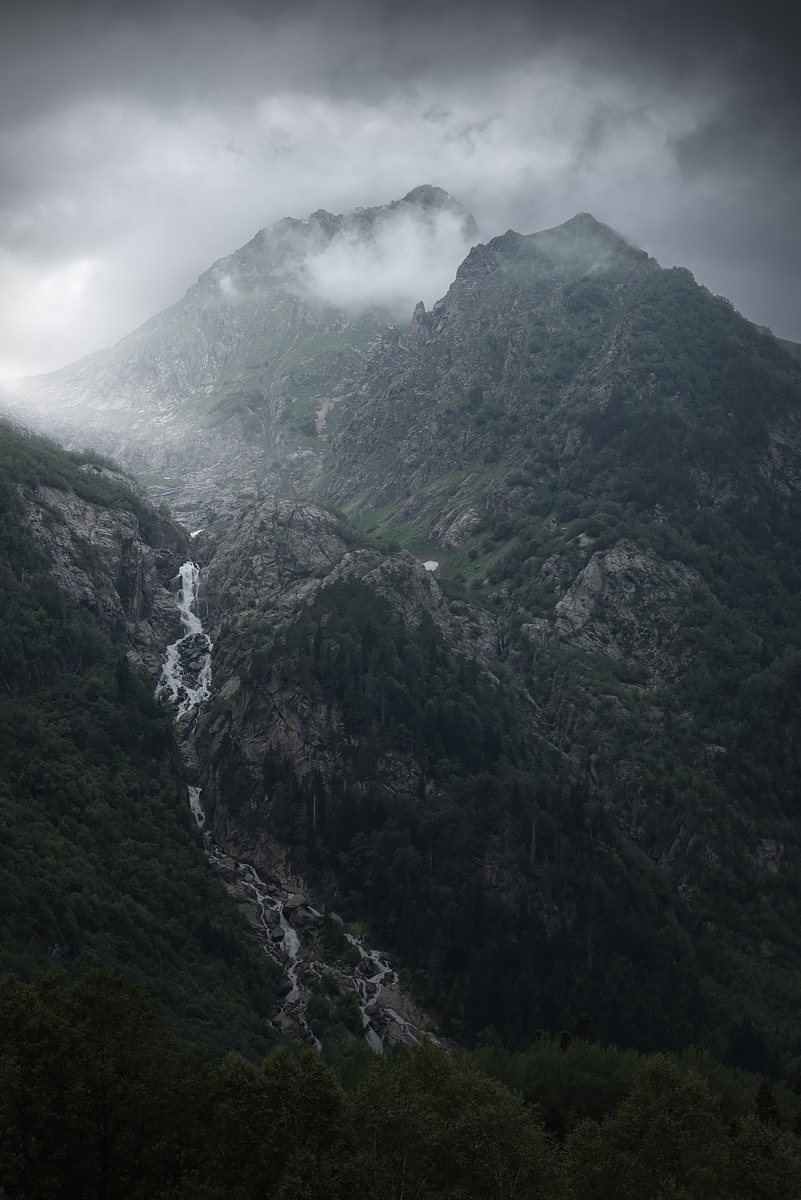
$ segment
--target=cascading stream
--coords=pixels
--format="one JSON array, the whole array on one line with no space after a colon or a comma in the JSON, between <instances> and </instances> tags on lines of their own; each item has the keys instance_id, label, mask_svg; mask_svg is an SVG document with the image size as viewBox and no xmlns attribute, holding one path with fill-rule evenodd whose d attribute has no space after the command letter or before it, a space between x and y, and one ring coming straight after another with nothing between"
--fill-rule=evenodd
<instances>
[{"instance_id":1,"label":"cascading stream","mask_svg":"<svg viewBox=\"0 0 801 1200\"><path fill-rule=\"evenodd\" d=\"M311 1032L301 1007L297 1007L301 994L301 987L298 975L299 968L305 961L301 954L300 937L285 914L283 901L270 895L264 882L250 863L238 862L237 867L239 872L251 877L242 882L253 895L260 909L262 925L272 944L272 934L275 927L268 922L266 914L268 910L277 916L283 936L280 942L280 952L276 945L273 957L282 965L292 988L283 1000L282 1013L293 1008L301 1028L312 1038L318 1052L322 1050L321 1043Z\"/></svg>"},{"instance_id":2,"label":"cascading stream","mask_svg":"<svg viewBox=\"0 0 801 1200\"><path fill-rule=\"evenodd\" d=\"M200 801L201 788L189 786L188 789L190 808L199 829L203 831L205 824L205 816Z\"/></svg>"},{"instance_id":3,"label":"cascading stream","mask_svg":"<svg viewBox=\"0 0 801 1200\"><path fill-rule=\"evenodd\" d=\"M156 692L157 698L166 700L176 706L178 721L209 697L211 688L211 658L213 646L209 637L204 633L201 620L193 610L198 594L200 570L197 564L187 560L181 567L177 579L180 583L175 596L184 635L168 647L160 680Z\"/></svg>"},{"instance_id":4,"label":"cascading stream","mask_svg":"<svg viewBox=\"0 0 801 1200\"><path fill-rule=\"evenodd\" d=\"M211 695L211 660L213 644L203 630L202 622L193 609L198 597L200 569L193 561L187 561L181 567L178 575L173 582L179 584L174 593L184 634L167 648L159 684L156 689L156 698L166 700L176 707L178 721ZM201 788L189 786L188 791L191 811L200 830L204 830L205 818L200 801Z\"/></svg>"},{"instance_id":5,"label":"cascading stream","mask_svg":"<svg viewBox=\"0 0 801 1200\"><path fill-rule=\"evenodd\" d=\"M339 975L340 984L345 984L335 965L319 961L309 949L304 950L301 940L292 923L292 913L298 911L289 907L290 894L276 895L279 889L266 883L250 862L239 861L234 865L242 888L250 894L257 905L266 943L264 951L279 964L291 986L281 1002L278 1016L290 1014L318 1050L322 1049L319 1039L313 1034L306 1019L304 1002L313 983L332 971ZM351 985L356 993L366 1042L374 1052L380 1054L384 1052L382 1039L373 1027L371 1011L382 988L399 984L398 975L381 953L366 946L355 934L345 933L348 943L359 952L360 962L351 975ZM385 1009L410 1041L420 1042L420 1030L391 1009ZM208 851L210 860L219 864L226 856L222 849L212 843ZM316 918L321 915L307 902L306 907ZM276 939L275 935L278 930L284 935Z\"/></svg>"},{"instance_id":6,"label":"cascading stream","mask_svg":"<svg viewBox=\"0 0 801 1200\"><path fill-rule=\"evenodd\" d=\"M334 966L318 961L313 951L304 947L292 920L297 912L299 897L291 901L290 893L274 894L281 889L266 884L250 863L239 861L235 865L242 886L256 903L263 932L265 952L281 966L291 987L281 1002L279 1014L291 1014L305 1036L321 1052L322 1046L309 1027L305 1013L305 1001L313 982L333 970L342 981L342 975ZM210 696L212 643L194 609L198 595L200 570L196 563L189 561L183 564L176 580L175 598L184 634L168 647L156 695L175 706L179 721ZM351 984L358 998L365 1039L373 1051L383 1054L383 1042L373 1025L376 998L383 988L398 986L399 977L384 956L367 946L353 933L345 933L348 943L359 952L360 959L351 975ZM205 829L205 815L200 801L201 789L191 785L188 790L190 808L198 827L208 840L208 859L218 867L231 862L224 850L215 843L210 830ZM393 1009L384 1005L383 1009L411 1041L420 1041L420 1031ZM320 919L321 914L304 899L304 904L313 917Z\"/></svg>"},{"instance_id":7,"label":"cascading stream","mask_svg":"<svg viewBox=\"0 0 801 1200\"><path fill-rule=\"evenodd\" d=\"M349 933L345 935L349 943L359 951L361 959L355 979L359 995L359 1006L366 1041L376 1053L383 1053L382 1041L371 1025L371 1017L368 1009L374 1001L375 997L385 985L395 985L398 981L397 974L379 952L367 949L354 935ZM394 1020L407 1031L413 1042L418 1042L417 1032L390 1009Z\"/></svg>"}]
</instances>

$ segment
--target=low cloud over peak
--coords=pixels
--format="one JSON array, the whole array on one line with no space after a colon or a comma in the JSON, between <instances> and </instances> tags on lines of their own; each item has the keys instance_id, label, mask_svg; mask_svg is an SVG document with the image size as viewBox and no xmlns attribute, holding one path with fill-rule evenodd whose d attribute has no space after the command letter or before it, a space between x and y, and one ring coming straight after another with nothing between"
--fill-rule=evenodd
<instances>
[{"instance_id":1,"label":"low cloud over peak","mask_svg":"<svg viewBox=\"0 0 801 1200\"><path fill-rule=\"evenodd\" d=\"M416 302L422 300L429 307L446 291L469 248L478 241L479 231L472 214L443 190L425 184L412 190L402 200L370 208L357 208L345 216L335 217L323 211L315 212L308 220L325 229L326 237L322 242L318 240L305 256L303 278L310 291L324 301L356 311L376 306L387 310L399 320L409 319Z\"/></svg>"},{"instance_id":2,"label":"low cloud over peak","mask_svg":"<svg viewBox=\"0 0 801 1200\"><path fill-rule=\"evenodd\" d=\"M799 340L797 280L801 272L801 167L795 150L800 107L795 60L796 33L784 9L717 3L655 5L566 2L408 4L204 2L50 4L35 0L0 17L0 375L47 370L118 338L175 299L199 273L286 213L378 207L423 179L460 199L474 214L485 240L510 227L524 233L558 224L587 209L666 264L681 263L756 321ZM317 286L332 295L351 295L360 278L382 272L401 306L441 286L426 264L448 243L457 254L458 232L438 209L428 243L412 220L407 264L388 260L380 234L371 252L345 253L342 242L308 267Z\"/></svg>"}]
</instances>

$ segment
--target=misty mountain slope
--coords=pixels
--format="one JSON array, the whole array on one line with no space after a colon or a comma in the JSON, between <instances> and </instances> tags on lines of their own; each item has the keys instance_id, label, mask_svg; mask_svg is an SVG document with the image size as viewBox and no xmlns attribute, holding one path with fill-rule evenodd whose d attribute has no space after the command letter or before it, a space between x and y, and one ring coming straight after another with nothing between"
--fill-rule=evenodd
<instances>
[{"instance_id":1,"label":"misty mountain slope","mask_svg":"<svg viewBox=\"0 0 801 1200\"><path fill-rule=\"evenodd\" d=\"M366 299L354 290L370 265L374 273L387 255L398 257L395 243L407 240L413 250L441 254L444 243L455 265L477 232L471 215L442 191L425 185L392 204L338 216L319 210L303 221L289 218L259 233L249 244L210 267L180 301L114 346L49 375L21 382L6 391L9 401L25 412L28 420L77 449L89 442L114 456L149 485L155 500L168 499L177 516L192 528L230 517L248 500L306 486L317 472L321 433L335 424L337 400L360 378L372 341L385 324L396 297L386 290Z\"/></svg>"},{"instance_id":2,"label":"misty mountain slope","mask_svg":"<svg viewBox=\"0 0 801 1200\"><path fill-rule=\"evenodd\" d=\"M57 966L74 978L95 967L109 964L160 998L183 1033L214 1052L235 1048L259 1058L272 1041L265 1017L274 994L273 970L247 935L238 912L210 871L178 774L171 716L153 697L153 679L130 661L138 658L157 670L167 641L174 639L174 604L166 587L185 553L184 536L155 512L96 456L67 455L52 444L24 436L4 423L0 424L0 694L0 972L15 971L22 979Z\"/></svg>"},{"instance_id":3,"label":"misty mountain slope","mask_svg":"<svg viewBox=\"0 0 801 1200\"><path fill-rule=\"evenodd\" d=\"M429 897L422 925L411 919L423 885L455 887L445 841L439 867L427 823L452 794L453 772L473 778L469 749L439 733L438 689L452 677L426 678L430 723L407 751L407 793L424 777L427 797L398 808L396 787L375 773L378 750L357 753L346 771L320 742L304 756L286 752L284 787L299 797L294 815L271 827L319 870L326 864L392 940L392 928L424 994L458 1029L502 1013L509 1036L575 1008L590 1010L607 1037L667 1040L696 1032L742 1063L788 1062L799 1052L793 1014L800 997L795 910L800 901L796 665L800 597L797 482L799 389L796 363L770 335L755 328L680 270L666 271L584 216L567 227L561 264L545 257L537 242L510 235L472 252L445 301L430 317L419 309L407 336L388 332L357 393L346 399L329 459L328 492L369 529L387 532L444 563L441 576L456 609L494 613L496 653L533 700L532 719L512 721L529 750L511 758L475 847L483 846L481 896L495 931L529 913L509 943L511 959L478 950L483 933L454 949ZM287 729L300 746L326 703L334 746L351 745L340 705L319 690L328 670L318 648L328 621L346 617L322 612L323 591L294 633L264 628L264 649L242 647L277 686L286 712L261 722L263 729ZM362 696L365 747L385 723L370 712L376 683L353 681L349 706ZM420 872L416 892L397 896L388 881L406 854ZM357 813L318 837L309 824L324 795L332 810ZM613 900L615 865L639 896ZM536 962L520 947L523 927L542 938ZM433 636L447 656L462 652L441 629ZM353 592L348 601L355 613L377 603ZM474 829L464 783L461 828ZM251 812L261 811L260 782L252 777ZM494 702L488 696L475 702L485 721ZM322 794L308 781L316 766L323 773ZM561 900L552 873L558 861L564 874ZM669 911L673 934L653 932ZM266 831L270 832L271 790L265 783ZM560 786L586 798L574 809ZM393 926L380 898L389 886ZM472 911L466 891L452 912ZM596 838L615 853L601 862Z\"/></svg>"},{"instance_id":4,"label":"misty mountain slope","mask_svg":"<svg viewBox=\"0 0 801 1200\"><path fill-rule=\"evenodd\" d=\"M406 332L376 319L351 374L333 308L292 308L294 324L269 326L277 365L268 386L331 435L291 434L291 418L271 417L271 475L260 479L264 497L249 503L245 475L266 453L255 432L243 466L224 439L244 395L243 373L220 378L207 428L219 456L220 512L239 510L232 523L195 539L206 597L203 618L214 638L213 695L181 733L189 774L218 837L256 862L279 862L398 956L406 981L449 1037L499 1036L513 1046L589 1013L604 1039L651 1049L705 1040L722 1057L781 1076L799 1062L801 852L799 662L801 618L800 392L798 358L679 268L667 270L585 213L561 226L529 237L511 232L471 251L432 312L419 305ZM373 218L356 212L356 233L333 237L335 274L370 241ZM258 240L241 252L238 294L258 296L265 261ZM267 378L258 338L236 351L253 366L254 396ZM285 277L270 295L287 321ZM202 460L191 494L215 482ZM320 293L320 260L305 258ZM295 247L295 226L283 222L281 236ZM276 280L292 256L277 250ZM317 213L308 225L340 220ZM281 498L303 486L307 499ZM419 559L438 563L434 579ZM327 370L337 387L320 390Z\"/></svg>"},{"instance_id":5,"label":"misty mountain slope","mask_svg":"<svg viewBox=\"0 0 801 1200\"><path fill-rule=\"evenodd\" d=\"M604 285L614 287L637 267L647 270L648 258L586 214L562 226L564 242L561 257L548 258L539 247L538 237L551 247L560 232L524 237L512 231L470 251L446 296L428 314L418 305L408 335L388 330L355 395L348 399L340 417L341 427L326 454L330 471L329 494L339 504L379 482L379 490L370 494L372 506L380 508L399 494L410 495L447 472L483 471L490 480L497 471L485 470L497 449L524 436L527 416L538 422L543 407L538 397L549 371L567 378L576 356L573 333L580 327L586 351L601 331L595 322L571 321L563 314L570 304L570 287L593 259L605 268ZM472 490L479 492L478 476L474 476Z\"/></svg>"},{"instance_id":6,"label":"misty mountain slope","mask_svg":"<svg viewBox=\"0 0 801 1200\"><path fill-rule=\"evenodd\" d=\"M666 457L676 471L692 472L698 493L727 487L719 472L733 469L728 456L737 445L750 445L750 397L768 404L753 420L770 422L770 434L762 436L761 474L797 476L798 435L791 398L797 386L795 364L772 336L757 329L694 283L687 272L665 270L585 213L555 230L526 237L510 232L470 252L445 298L429 314L418 308L407 335L387 332L357 391L343 403L338 430L327 451L328 495L351 511L366 503L397 533L405 523L428 526L436 543L458 546L483 510L512 512L543 496L554 473L584 447L593 422L610 422L606 409L613 398L620 425L629 417L646 423L640 436L649 468ZM603 494L603 480L584 486ZM699 427L710 424L705 441Z\"/></svg>"}]
</instances>

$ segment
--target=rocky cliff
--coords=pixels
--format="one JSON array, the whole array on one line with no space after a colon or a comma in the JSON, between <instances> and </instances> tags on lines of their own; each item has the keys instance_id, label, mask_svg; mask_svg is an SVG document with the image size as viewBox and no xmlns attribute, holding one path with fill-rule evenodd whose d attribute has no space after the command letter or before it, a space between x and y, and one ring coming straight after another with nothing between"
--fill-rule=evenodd
<instances>
[{"instance_id":1,"label":"rocky cliff","mask_svg":"<svg viewBox=\"0 0 801 1200\"><path fill-rule=\"evenodd\" d=\"M419 304L406 335L388 329L356 392L344 402L338 430L328 452L330 476L329 493L340 505L368 488L373 505L379 509L428 487L427 509L442 495L431 495L430 484L440 476L460 472L462 487L453 494L454 520L458 520L460 498L483 493L499 472L490 465L503 455L506 471L518 461L509 452L515 444L522 462L520 440L541 424L555 398L547 384L566 340L579 326L594 354L591 369L614 368L625 353L627 327L613 321L576 320L575 281L588 276L608 287L616 307L658 267L654 261L585 213L556 229L525 237L512 231L470 251L448 292L429 313ZM433 509L440 523L447 513Z\"/></svg>"},{"instance_id":2,"label":"rocky cliff","mask_svg":"<svg viewBox=\"0 0 801 1200\"><path fill-rule=\"evenodd\" d=\"M187 543L182 533L170 522L148 512L135 513L123 508L111 508L82 499L72 491L43 485L22 491L28 528L49 558L51 574L76 605L90 614L114 644L124 648L132 660L144 664L152 678L157 679L166 647L178 634L179 622L170 585L187 553ZM126 483L123 476L89 465L84 470Z\"/></svg>"},{"instance_id":3,"label":"rocky cliff","mask_svg":"<svg viewBox=\"0 0 801 1200\"><path fill-rule=\"evenodd\" d=\"M261 678L253 675L253 664L272 650L306 612L318 606L324 614L327 592L338 585L357 582L378 600L386 601L404 625L417 629L425 622L448 647L487 666L497 660L499 645L497 624L484 609L462 603L448 604L431 572L407 551L388 552L379 548L350 548L355 533L324 509L289 501L269 501L245 509L222 535L195 539L196 552L202 561L203 588L200 605L215 645L213 672L221 715L203 714L191 741L197 762L205 764L199 777L212 822L226 791L219 781L234 761L242 763L250 782L247 788L261 805L264 799L263 774L265 754L277 751L300 777L342 769L345 735L341 709L306 677L299 677L292 655L280 655ZM420 768L412 756L394 755L376 767L390 790L407 791L416 789ZM227 816L224 802L218 810Z\"/></svg>"}]
</instances>

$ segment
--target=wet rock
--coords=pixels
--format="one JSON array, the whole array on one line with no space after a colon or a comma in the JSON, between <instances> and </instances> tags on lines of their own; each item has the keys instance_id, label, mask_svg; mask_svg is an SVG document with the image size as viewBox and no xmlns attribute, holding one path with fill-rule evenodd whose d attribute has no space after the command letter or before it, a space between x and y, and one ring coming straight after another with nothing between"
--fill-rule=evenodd
<instances>
[{"instance_id":1,"label":"wet rock","mask_svg":"<svg viewBox=\"0 0 801 1200\"><path fill-rule=\"evenodd\" d=\"M297 1037L300 1033L300 1029L297 1021L291 1016L284 1014L279 1018L278 1026L282 1035L291 1037L293 1036Z\"/></svg>"},{"instance_id":2,"label":"wet rock","mask_svg":"<svg viewBox=\"0 0 801 1200\"><path fill-rule=\"evenodd\" d=\"M403 1021L415 1027L420 1028L426 1023L427 1017L419 1007L410 993L401 990L398 984L391 984L383 987L376 999L376 1005L385 1011L390 1009Z\"/></svg>"},{"instance_id":3,"label":"wet rock","mask_svg":"<svg viewBox=\"0 0 801 1200\"><path fill-rule=\"evenodd\" d=\"M271 941L278 943L283 941L285 937L285 931L280 926L273 929L270 935Z\"/></svg>"},{"instance_id":4,"label":"wet rock","mask_svg":"<svg viewBox=\"0 0 801 1200\"><path fill-rule=\"evenodd\" d=\"M383 1044L384 1052L391 1050L397 1045L407 1043L409 1039L404 1036L404 1030L394 1021L389 1025L383 1038Z\"/></svg>"},{"instance_id":5,"label":"wet rock","mask_svg":"<svg viewBox=\"0 0 801 1200\"><path fill-rule=\"evenodd\" d=\"M301 908L297 908L291 915L292 924L297 929L308 929L317 928L321 923L320 919L313 916L307 909Z\"/></svg>"}]
</instances>

